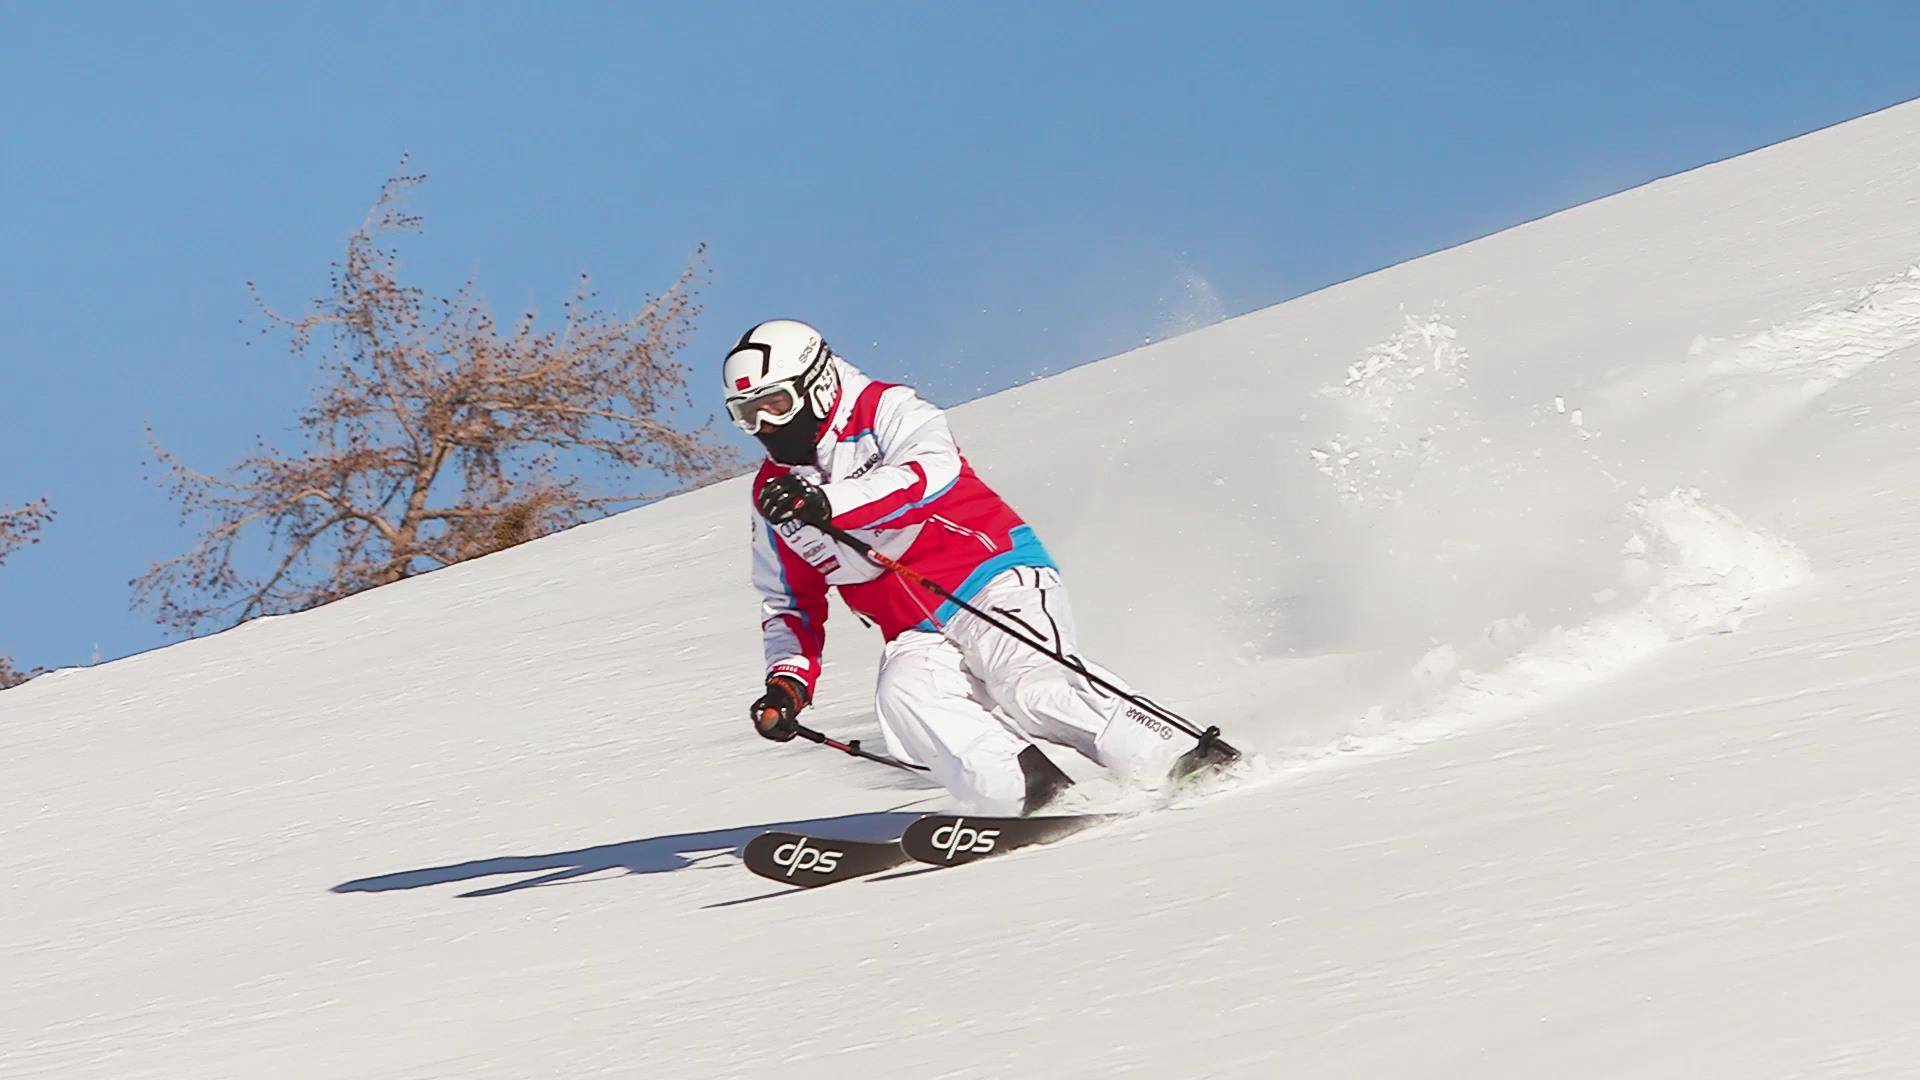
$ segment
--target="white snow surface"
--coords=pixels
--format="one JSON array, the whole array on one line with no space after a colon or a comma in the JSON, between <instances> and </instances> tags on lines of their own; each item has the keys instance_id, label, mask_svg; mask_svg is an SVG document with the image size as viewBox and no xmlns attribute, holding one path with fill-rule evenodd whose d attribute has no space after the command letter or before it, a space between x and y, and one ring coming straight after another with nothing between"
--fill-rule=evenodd
<instances>
[{"instance_id":1,"label":"white snow surface","mask_svg":"<svg viewBox=\"0 0 1920 1080\"><path fill-rule=\"evenodd\" d=\"M808 823L849 836L883 835L945 797L887 770L809 746L764 744L743 718L760 676L745 480L731 481L395 587L1 693L0 1077L104 1077L1735 1077L1920 1076L1920 728L1920 104L1910 104L1638 189L954 410L962 446L1063 560L1091 655L1261 756L1244 785L1061 843L967 868L791 892L746 873L735 851L760 828ZM813 725L847 738L876 735L870 696L878 640L840 611ZM893 357L850 357L883 378Z\"/></svg>"}]
</instances>

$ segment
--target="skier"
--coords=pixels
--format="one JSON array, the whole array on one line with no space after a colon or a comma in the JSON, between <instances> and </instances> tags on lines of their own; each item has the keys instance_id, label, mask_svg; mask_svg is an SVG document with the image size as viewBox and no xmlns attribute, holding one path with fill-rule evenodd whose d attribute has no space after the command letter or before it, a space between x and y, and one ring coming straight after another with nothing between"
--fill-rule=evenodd
<instances>
[{"instance_id":1,"label":"skier","mask_svg":"<svg viewBox=\"0 0 1920 1080\"><path fill-rule=\"evenodd\" d=\"M1031 814L1059 798L1072 781L1032 740L1070 747L1131 783L1157 782L1179 758L1183 767L1212 763L1204 743L1198 761L1171 725L1128 703L985 621L848 549L818 527L829 524L865 542L1109 682L1123 686L1111 673L1077 659L1073 617L1056 563L1018 514L976 475L952 438L944 412L905 386L875 381L832 352L817 329L795 320L772 320L750 328L728 352L724 365L727 410L738 427L759 439L768 456L755 478L754 582L761 595L767 687L749 710L759 735L782 742L796 735L798 714L811 703L821 672L828 585L886 638L876 689L876 712L891 755L923 766L974 814Z\"/></svg>"}]
</instances>

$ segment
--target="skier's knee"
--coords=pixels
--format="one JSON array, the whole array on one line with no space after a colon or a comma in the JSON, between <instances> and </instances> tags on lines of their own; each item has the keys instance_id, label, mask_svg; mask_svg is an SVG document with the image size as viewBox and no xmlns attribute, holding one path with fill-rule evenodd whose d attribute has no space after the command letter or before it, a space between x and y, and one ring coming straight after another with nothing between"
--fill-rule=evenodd
<instances>
[{"instance_id":1,"label":"skier's knee","mask_svg":"<svg viewBox=\"0 0 1920 1080\"><path fill-rule=\"evenodd\" d=\"M1038 720L1059 720L1073 716L1077 706L1084 708L1079 701L1080 696L1062 672L1043 669L1030 669L1016 675L1008 691L1012 707L1024 716Z\"/></svg>"}]
</instances>

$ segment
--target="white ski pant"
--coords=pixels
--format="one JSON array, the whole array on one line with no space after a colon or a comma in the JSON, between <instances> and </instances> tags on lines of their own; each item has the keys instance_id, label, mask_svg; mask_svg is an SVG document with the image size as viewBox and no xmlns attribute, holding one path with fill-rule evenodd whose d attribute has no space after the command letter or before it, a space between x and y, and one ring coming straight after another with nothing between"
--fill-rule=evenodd
<instances>
[{"instance_id":1,"label":"white ski pant","mask_svg":"<svg viewBox=\"0 0 1920 1080\"><path fill-rule=\"evenodd\" d=\"M951 618L944 632L907 631L886 645L878 678L876 709L889 750L896 756L922 765L972 813L1018 815L1025 797L1025 779L1015 757L1035 738L1070 747L1130 782L1156 783L1188 745L1172 728L1100 689L1083 676L1018 641L986 621L963 611ZM1076 637L1070 605L1057 572L1043 568L1012 568L997 576L969 602L1053 650L1076 658ZM1088 664L1087 668L1115 686L1127 686L1104 669Z\"/></svg>"}]
</instances>

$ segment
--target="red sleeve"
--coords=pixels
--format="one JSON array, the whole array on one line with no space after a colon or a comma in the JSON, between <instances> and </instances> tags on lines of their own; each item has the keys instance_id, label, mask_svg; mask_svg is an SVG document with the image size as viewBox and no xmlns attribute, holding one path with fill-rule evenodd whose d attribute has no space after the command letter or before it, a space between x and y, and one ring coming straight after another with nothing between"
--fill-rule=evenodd
<instances>
[{"instance_id":1,"label":"red sleeve","mask_svg":"<svg viewBox=\"0 0 1920 1080\"><path fill-rule=\"evenodd\" d=\"M767 675L786 674L803 681L810 696L814 691L821 672L828 609L826 577L798 555L780 537L775 529L755 514L753 580L761 600L761 623ZM763 467L753 486L754 496L774 473Z\"/></svg>"}]
</instances>

